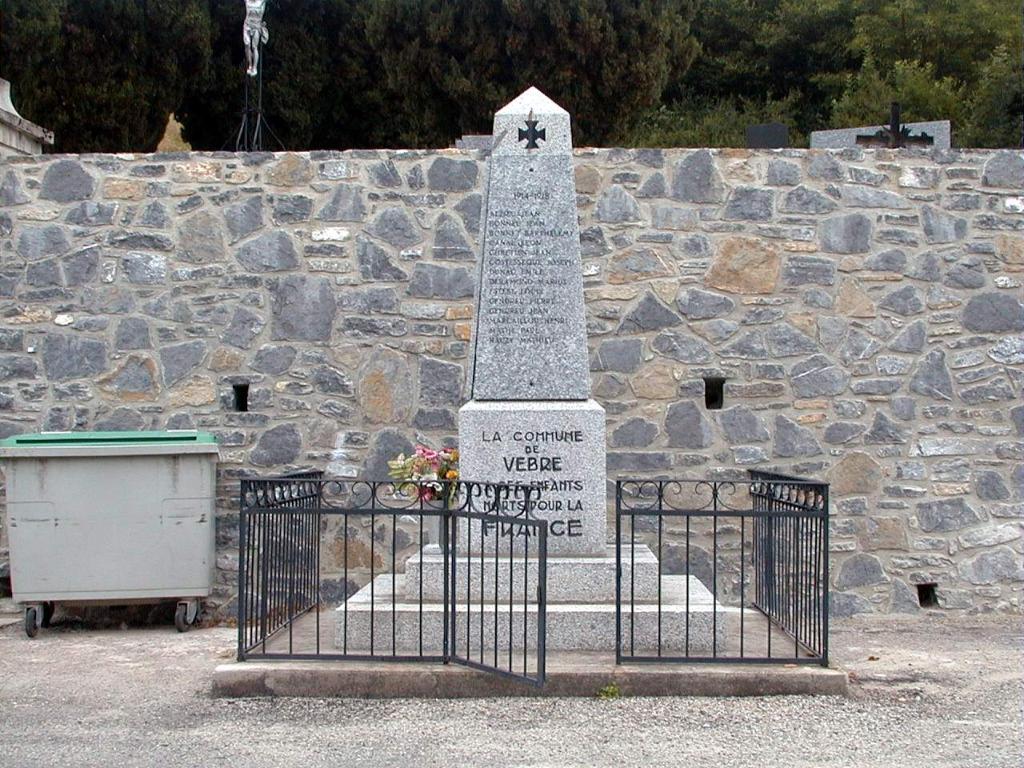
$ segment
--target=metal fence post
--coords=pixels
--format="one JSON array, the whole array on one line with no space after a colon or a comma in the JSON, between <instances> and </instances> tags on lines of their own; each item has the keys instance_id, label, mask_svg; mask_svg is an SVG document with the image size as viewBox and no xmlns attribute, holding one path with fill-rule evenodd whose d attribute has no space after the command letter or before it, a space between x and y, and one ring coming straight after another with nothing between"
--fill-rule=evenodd
<instances>
[{"instance_id":1,"label":"metal fence post","mask_svg":"<svg viewBox=\"0 0 1024 768\"><path fill-rule=\"evenodd\" d=\"M239 560L237 602L238 645L237 650L237 661L245 661L245 633L247 617L246 612L246 601L248 597L248 592L245 588L247 575L246 570L248 529L245 502L247 483L244 479L240 485L239 516Z\"/></svg>"},{"instance_id":2,"label":"metal fence post","mask_svg":"<svg viewBox=\"0 0 1024 768\"><path fill-rule=\"evenodd\" d=\"M621 511L622 489L622 480L616 480L615 505L616 539L616 664L622 664L622 539Z\"/></svg>"},{"instance_id":3,"label":"metal fence post","mask_svg":"<svg viewBox=\"0 0 1024 768\"><path fill-rule=\"evenodd\" d=\"M823 629L822 646L822 666L828 666L829 660L829 632L830 594L830 571L829 564L830 556L829 542L830 532L829 487L826 483L822 488L823 498L823 516L822 521L824 536L823 569L823 599L822 622Z\"/></svg>"},{"instance_id":4,"label":"metal fence post","mask_svg":"<svg viewBox=\"0 0 1024 768\"><path fill-rule=\"evenodd\" d=\"M548 531L546 521L542 521L542 525L539 529L538 572L537 598L538 604L536 628L537 636L537 672L538 684L543 684L546 678L546 617L547 595L547 537ZM528 607L524 605L524 613Z\"/></svg>"},{"instance_id":5,"label":"metal fence post","mask_svg":"<svg viewBox=\"0 0 1024 768\"><path fill-rule=\"evenodd\" d=\"M454 613L451 609L451 601L454 594L454 569L451 561L454 548L451 544L450 539L453 530L451 515L450 492L446 492L443 504L440 525L442 536L441 546L443 565L443 645L442 652L444 664L449 664L451 659L451 647L454 634Z\"/></svg>"}]
</instances>

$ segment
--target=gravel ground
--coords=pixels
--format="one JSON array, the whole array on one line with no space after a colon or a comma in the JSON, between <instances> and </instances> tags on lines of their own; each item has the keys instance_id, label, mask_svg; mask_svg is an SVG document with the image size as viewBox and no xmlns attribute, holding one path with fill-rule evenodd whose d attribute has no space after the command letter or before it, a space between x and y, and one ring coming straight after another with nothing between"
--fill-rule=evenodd
<instances>
[{"instance_id":1,"label":"gravel ground","mask_svg":"<svg viewBox=\"0 0 1024 768\"><path fill-rule=\"evenodd\" d=\"M56 627L28 641L17 624L0 630L0 765L7 766L282 766L611 766L829 766L1021 767L1024 763L1024 670L1021 653L1024 630L1020 617L956 617L928 614L908 619L873 618L838 624L832 636L833 656L854 679L851 698L797 697L735 699L563 699L372 701L297 699L215 700L208 695L213 667L233 657L234 631L226 628L201 629L180 636L170 628L92 629Z\"/></svg>"}]
</instances>

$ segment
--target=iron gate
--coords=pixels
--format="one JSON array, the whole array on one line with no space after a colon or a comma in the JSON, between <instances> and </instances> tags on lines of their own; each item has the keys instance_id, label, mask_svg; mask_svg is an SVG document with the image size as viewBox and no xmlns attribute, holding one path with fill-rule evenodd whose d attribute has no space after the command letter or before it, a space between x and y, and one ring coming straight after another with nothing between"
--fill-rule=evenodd
<instances>
[{"instance_id":1,"label":"iron gate","mask_svg":"<svg viewBox=\"0 0 1024 768\"><path fill-rule=\"evenodd\" d=\"M541 685L545 677L547 522L504 515L460 511L450 513L448 557L450 582L449 595L449 658L452 662ZM535 604L515 598L516 593L530 594L535 589Z\"/></svg>"},{"instance_id":2,"label":"iron gate","mask_svg":"<svg viewBox=\"0 0 1024 768\"><path fill-rule=\"evenodd\" d=\"M239 530L238 659L313 659L415 661L456 663L541 685L545 676L547 522L530 517L540 491L528 486L458 482L384 482L329 479L317 471L241 481Z\"/></svg>"}]
</instances>

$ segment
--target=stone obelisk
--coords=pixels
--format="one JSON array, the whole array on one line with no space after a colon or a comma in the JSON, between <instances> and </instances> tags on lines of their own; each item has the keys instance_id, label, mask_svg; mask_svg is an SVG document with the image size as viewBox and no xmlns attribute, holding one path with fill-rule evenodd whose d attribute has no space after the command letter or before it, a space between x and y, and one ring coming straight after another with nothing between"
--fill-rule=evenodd
<instances>
[{"instance_id":1,"label":"stone obelisk","mask_svg":"<svg viewBox=\"0 0 1024 768\"><path fill-rule=\"evenodd\" d=\"M616 549L607 543L605 411L591 399L581 257L569 114L539 91L531 88L495 114L479 277L470 400L459 411L460 475L466 481L523 483L539 487L541 496L529 516L548 521L546 644L550 650L614 651L616 627ZM371 632L387 648L393 628L397 648L415 650L422 635L436 643L442 636L449 572L442 549L432 543L408 559L394 581L385 573L348 600L335 637L338 647L352 648L358 639L365 643ZM659 582L659 562L648 547L638 544L622 566L622 577L637 605L629 616L630 638L646 648L665 632L665 648L706 647L711 636L713 600L695 577L666 576ZM456 594L480 594L481 584L509 584L506 540L497 545L498 535L481 535L478 530L465 544L500 554L472 571L460 566ZM480 602L487 627L501 626L505 607ZM498 509L503 514L522 515L522 509ZM374 624L370 608L386 618Z\"/></svg>"},{"instance_id":2,"label":"stone obelisk","mask_svg":"<svg viewBox=\"0 0 1024 768\"><path fill-rule=\"evenodd\" d=\"M551 555L606 556L605 411L591 399L579 232L569 113L532 87L495 114L477 302L470 401L459 412L460 473L466 480L533 484L541 489L541 499L530 515L549 522L548 550Z\"/></svg>"}]
</instances>

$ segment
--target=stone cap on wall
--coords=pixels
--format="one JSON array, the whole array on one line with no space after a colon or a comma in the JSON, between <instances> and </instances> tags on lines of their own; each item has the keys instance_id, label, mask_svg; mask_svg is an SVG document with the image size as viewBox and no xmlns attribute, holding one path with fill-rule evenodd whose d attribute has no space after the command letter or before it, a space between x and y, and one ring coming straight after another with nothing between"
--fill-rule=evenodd
<instances>
[{"instance_id":1,"label":"stone cap on wall","mask_svg":"<svg viewBox=\"0 0 1024 768\"><path fill-rule=\"evenodd\" d=\"M0 78L0 123L18 135L24 137L25 141L17 142L18 146L10 146L11 142L6 141L0 142L4 146L21 153L31 153L32 146L37 144L39 154L43 144L54 145L54 133L24 118L16 111L11 98L11 85L9 81Z\"/></svg>"}]
</instances>

